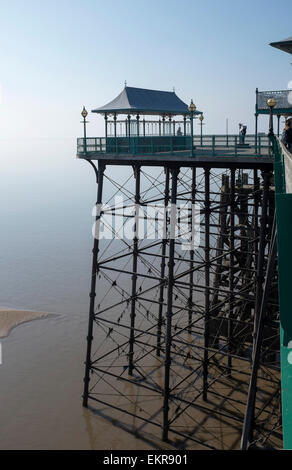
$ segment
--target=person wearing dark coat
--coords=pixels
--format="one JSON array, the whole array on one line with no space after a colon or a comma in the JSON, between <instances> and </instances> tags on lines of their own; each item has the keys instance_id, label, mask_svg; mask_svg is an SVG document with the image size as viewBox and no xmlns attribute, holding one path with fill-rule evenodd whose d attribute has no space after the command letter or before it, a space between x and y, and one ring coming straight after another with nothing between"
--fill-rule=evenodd
<instances>
[{"instance_id":1,"label":"person wearing dark coat","mask_svg":"<svg viewBox=\"0 0 292 470\"><path fill-rule=\"evenodd\" d=\"M285 126L283 130L282 137L281 139L286 148L292 153L292 130L291 123L292 119L291 118L286 120Z\"/></svg>"}]
</instances>

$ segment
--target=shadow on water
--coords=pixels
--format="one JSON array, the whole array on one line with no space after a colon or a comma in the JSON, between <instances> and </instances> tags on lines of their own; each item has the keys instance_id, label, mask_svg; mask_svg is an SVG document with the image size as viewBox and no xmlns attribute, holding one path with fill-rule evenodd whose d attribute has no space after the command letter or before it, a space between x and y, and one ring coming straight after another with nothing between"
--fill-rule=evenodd
<instances>
[{"instance_id":1,"label":"shadow on water","mask_svg":"<svg viewBox=\"0 0 292 470\"><path fill-rule=\"evenodd\" d=\"M113 418L107 414L102 410L98 410L89 405L88 410L84 409L83 414L85 421L86 425L86 429L88 433L91 447L92 449L96 449L95 442L98 441L98 432L91 422L93 416L97 417L102 418L116 427L130 434L134 437L142 441L146 444L151 446L152 449L159 450L163 449L167 450L176 448L181 450L181 448L171 441L167 443L162 443L158 437L154 436L151 437L143 433L144 434L139 433L137 430L115 418ZM156 440L160 442L155 442L154 439L158 439Z\"/></svg>"}]
</instances>

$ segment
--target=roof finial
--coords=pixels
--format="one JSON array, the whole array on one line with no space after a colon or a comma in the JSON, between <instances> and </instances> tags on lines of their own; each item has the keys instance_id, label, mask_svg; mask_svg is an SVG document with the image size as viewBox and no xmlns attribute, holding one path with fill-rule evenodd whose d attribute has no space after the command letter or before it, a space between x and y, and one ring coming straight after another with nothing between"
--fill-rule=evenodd
<instances>
[{"instance_id":1,"label":"roof finial","mask_svg":"<svg viewBox=\"0 0 292 470\"><path fill-rule=\"evenodd\" d=\"M125 87L127 87L127 81L125 79L124 85L125 83Z\"/></svg>"},{"instance_id":2,"label":"roof finial","mask_svg":"<svg viewBox=\"0 0 292 470\"><path fill-rule=\"evenodd\" d=\"M175 94L175 87L173 85L173 91Z\"/></svg>"}]
</instances>

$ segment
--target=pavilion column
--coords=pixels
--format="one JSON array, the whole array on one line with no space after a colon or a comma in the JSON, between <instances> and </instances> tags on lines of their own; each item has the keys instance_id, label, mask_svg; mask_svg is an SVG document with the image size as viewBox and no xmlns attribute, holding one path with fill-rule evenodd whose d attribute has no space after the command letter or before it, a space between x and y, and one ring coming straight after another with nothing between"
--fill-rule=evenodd
<instances>
[{"instance_id":1,"label":"pavilion column","mask_svg":"<svg viewBox=\"0 0 292 470\"><path fill-rule=\"evenodd\" d=\"M164 137L165 135L165 116L163 116L162 119L163 133Z\"/></svg>"},{"instance_id":2,"label":"pavilion column","mask_svg":"<svg viewBox=\"0 0 292 470\"><path fill-rule=\"evenodd\" d=\"M169 119L169 135L171 135L171 128L172 118L170 114Z\"/></svg>"},{"instance_id":3,"label":"pavilion column","mask_svg":"<svg viewBox=\"0 0 292 470\"><path fill-rule=\"evenodd\" d=\"M184 114L183 120L184 132L184 136L186 136L186 117Z\"/></svg>"},{"instance_id":4,"label":"pavilion column","mask_svg":"<svg viewBox=\"0 0 292 470\"><path fill-rule=\"evenodd\" d=\"M115 149L116 153L118 153L118 149L117 134L117 115L115 112L113 117L114 123L114 131L115 145Z\"/></svg>"},{"instance_id":5,"label":"pavilion column","mask_svg":"<svg viewBox=\"0 0 292 470\"><path fill-rule=\"evenodd\" d=\"M173 120L173 134L175 137L175 120Z\"/></svg>"},{"instance_id":6,"label":"pavilion column","mask_svg":"<svg viewBox=\"0 0 292 470\"><path fill-rule=\"evenodd\" d=\"M139 123L140 117L138 113L136 117L137 125L137 135L139 138Z\"/></svg>"},{"instance_id":7,"label":"pavilion column","mask_svg":"<svg viewBox=\"0 0 292 470\"><path fill-rule=\"evenodd\" d=\"M116 139L117 135L117 116L115 112L113 119L114 121L114 136Z\"/></svg>"},{"instance_id":8,"label":"pavilion column","mask_svg":"<svg viewBox=\"0 0 292 470\"><path fill-rule=\"evenodd\" d=\"M105 119L105 136L107 139L108 133L108 118L106 112L104 117Z\"/></svg>"},{"instance_id":9,"label":"pavilion column","mask_svg":"<svg viewBox=\"0 0 292 470\"><path fill-rule=\"evenodd\" d=\"M146 132L145 121L145 117L143 120L143 135L145 138Z\"/></svg>"},{"instance_id":10,"label":"pavilion column","mask_svg":"<svg viewBox=\"0 0 292 470\"><path fill-rule=\"evenodd\" d=\"M131 140L130 142L131 132L130 128L131 122L131 118L130 113L127 117L128 127L128 150L130 153L130 148Z\"/></svg>"},{"instance_id":11,"label":"pavilion column","mask_svg":"<svg viewBox=\"0 0 292 470\"><path fill-rule=\"evenodd\" d=\"M158 123L159 127L159 136L161 136L161 121L159 118L159 125Z\"/></svg>"}]
</instances>

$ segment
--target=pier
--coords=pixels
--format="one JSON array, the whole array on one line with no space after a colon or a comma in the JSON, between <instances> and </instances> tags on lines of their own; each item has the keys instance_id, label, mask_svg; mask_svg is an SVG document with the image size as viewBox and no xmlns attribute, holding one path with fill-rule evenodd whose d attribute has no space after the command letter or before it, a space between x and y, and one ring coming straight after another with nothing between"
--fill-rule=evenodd
<instances>
[{"instance_id":1,"label":"pier","mask_svg":"<svg viewBox=\"0 0 292 470\"><path fill-rule=\"evenodd\" d=\"M203 115L192 102L188 107L174 93L131 88L129 94L126 86L121 94L108 105L93 111L105 116L105 137L86 137L86 109L83 114L85 133L77 142L77 157L93 166L97 183L96 237L93 245L92 276L83 403L137 435L152 434L175 447L195 449L250 448L278 448L282 447L280 356L277 250L277 230L275 203L275 156L283 151L273 132L273 120L270 115L270 135L246 135L243 143L236 135L195 135L193 121ZM196 221L200 232L197 245L185 250L184 234L172 237L172 208L180 204L189 207L200 206ZM152 237L140 238L140 227L148 220L147 209L154 204L165 208L166 217L155 213L152 222ZM105 210L102 205L104 193L123 195L123 201L118 208L110 197ZM126 226L132 218L133 237L129 240L121 237L116 228ZM110 240L99 240L100 228L109 225L109 214L111 218L109 230L115 236ZM113 165L124 169L119 178L110 176ZM188 211L187 224L191 229L195 222L193 213ZM107 290L100 292L97 287L101 277L107 286ZM163 237L154 237L163 225ZM127 119L118 121L117 116L125 114ZM105 345L100 353L99 344Z\"/></svg>"}]
</instances>

